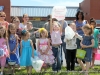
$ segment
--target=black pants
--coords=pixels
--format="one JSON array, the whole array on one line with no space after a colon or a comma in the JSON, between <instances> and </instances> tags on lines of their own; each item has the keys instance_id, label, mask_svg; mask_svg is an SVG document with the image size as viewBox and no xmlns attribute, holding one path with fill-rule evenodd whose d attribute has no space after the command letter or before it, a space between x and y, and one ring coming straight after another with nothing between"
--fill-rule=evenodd
<instances>
[{"instance_id":1,"label":"black pants","mask_svg":"<svg viewBox=\"0 0 100 75\"><path fill-rule=\"evenodd\" d=\"M36 50L36 46L34 42L33 45L35 50Z\"/></svg>"},{"instance_id":2,"label":"black pants","mask_svg":"<svg viewBox=\"0 0 100 75\"><path fill-rule=\"evenodd\" d=\"M67 70L74 70L75 66L76 53L76 49L70 50L66 49L67 53L66 55L67 59L66 61L67 65Z\"/></svg>"}]
</instances>

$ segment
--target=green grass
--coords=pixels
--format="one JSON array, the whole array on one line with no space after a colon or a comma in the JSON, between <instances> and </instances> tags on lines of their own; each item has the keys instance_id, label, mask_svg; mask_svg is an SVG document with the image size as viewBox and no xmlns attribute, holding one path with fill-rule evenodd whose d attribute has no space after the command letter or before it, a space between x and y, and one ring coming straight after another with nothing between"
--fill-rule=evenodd
<instances>
[{"instance_id":1,"label":"green grass","mask_svg":"<svg viewBox=\"0 0 100 75\"><path fill-rule=\"evenodd\" d=\"M32 69L32 75L83 75L85 74L80 74L79 70L80 71L81 71L81 67L75 67L75 72L67 72L65 67L62 67L61 72L56 73L52 72L52 69L50 68L46 70L46 72L43 71L39 73L39 71L37 74L37 71L36 73L34 69ZM100 66L95 66L94 69L90 69L89 71L89 75L100 75ZM21 67L21 70L16 69L16 74L14 75L27 75L26 69ZM7 75L9 74L4 74ZM7 70L7 69L6 68L6 70Z\"/></svg>"}]
</instances>

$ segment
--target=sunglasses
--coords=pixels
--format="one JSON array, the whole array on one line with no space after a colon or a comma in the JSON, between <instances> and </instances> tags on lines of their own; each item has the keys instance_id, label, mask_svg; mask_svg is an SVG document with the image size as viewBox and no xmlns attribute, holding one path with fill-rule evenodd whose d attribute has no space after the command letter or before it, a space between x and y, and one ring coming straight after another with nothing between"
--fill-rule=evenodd
<instances>
[{"instance_id":1,"label":"sunglasses","mask_svg":"<svg viewBox=\"0 0 100 75\"><path fill-rule=\"evenodd\" d=\"M6 17L4 16L0 16L1 17Z\"/></svg>"}]
</instances>

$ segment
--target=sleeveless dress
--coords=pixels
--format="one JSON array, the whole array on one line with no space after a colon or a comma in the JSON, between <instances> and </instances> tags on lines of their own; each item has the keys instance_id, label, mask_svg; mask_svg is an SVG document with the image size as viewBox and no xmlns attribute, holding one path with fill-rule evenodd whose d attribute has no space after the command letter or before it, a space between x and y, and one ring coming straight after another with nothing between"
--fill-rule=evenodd
<instances>
[{"instance_id":1,"label":"sleeveless dress","mask_svg":"<svg viewBox=\"0 0 100 75\"><path fill-rule=\"evenodd\" d=\"M7 48L6 41L4 38L0 38L0 55L4 54L2 55L8 57L9 56L9 52ZM3 49L3 53L2 51Z\"/></svg>"},{"instance_id":2,"label":"sleeveless dress","mask_svg":"<svg viewBox=\"0 0 100 75\"><path fill-rule=\"evenodd\" d=\"M20 66L32 66L31 58L32 56L32 47L30 41L30 39L29 39L26 41L22 40L22 51L20 59Z\"/></svg>"},{"instance_id":3,"label":"sleeveless dress","mask_svg":"<svg viewBox=\"0 0 100 75\"><path fill-rule=\"evenodd\" d=\"M9 52L7 48L6 41L4 38L0 38L0 65L4 67L6 63L6 58L9 56Z\"/></svg>"},{"instance_id":4,"label":"sleeveless dress","mask_svg":"<svg viewBox=\"0 0 100 75\"><path fill-rule=\"evenodd\" d=\"M41 54L38 50L39 58L45 62L43 63L53 64L54 62L54 58L53 53L51 49L49 49L47 55L41 55ZM47 38L45 39L39 39L39 45L41 51L42 49L42 52L45 52L48 46L48 39Z\"/></svg>"},{"instance_id":5,"label":"sleeveless dress","mask_svg":"<svg viewBox=\"0 0 100 75\"><path fill-rule=\"evenodd\" d=\"M10 35L9 42L10 51L13 52L14 48L15 49L17 41L16 37L14 35ZM10 54L10 59L16 61L16 64L19 64L19 47L17 47L16 50L15 54L10 53L12 54Z\"/></svg>"},{"instance_id":6,"label":"sleeveless dress","mask_svg":"<svg viewBox=\"0 0 100 75\"><path fill-rule=\"evenodd\" d=\"M51 36L52 44L61 44L62 42L61 38L61 34L60 31L52 31Z\"/></svg>"},{"instance_id":7,"label":"sleeveless dress","mask_svg":"<svg viewBox=\"0 0 100 75\"><path fill-rule=\"evenodd\" d=\"M92 58L92 52L93 48L92 47L90 48L83 48L85 49L82 49L86 51L86 55L84 59L85 61L90 62L91 62ZM92 44L91 40L93 39L93 36L87 36L83 35L83 39L82 43L83 45L87 45L87 46Z\"/></svg>"}]
</instances>

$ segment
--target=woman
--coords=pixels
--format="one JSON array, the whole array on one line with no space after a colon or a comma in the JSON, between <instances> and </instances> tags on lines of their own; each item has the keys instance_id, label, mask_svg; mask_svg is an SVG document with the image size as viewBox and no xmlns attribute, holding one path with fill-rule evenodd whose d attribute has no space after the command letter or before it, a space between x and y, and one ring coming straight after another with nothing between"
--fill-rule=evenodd
<instances>
[{"instance_id":1,"label":"woman","mask_svg":"<svg viewBox=\"0 0 100 75\"><path fill-rule=\"evenodd\" d=\"M9 23L6 21L5 22L6 16L5 12L0 12L0 25L6 26L5 27L7 30L8 28Z\"/></svg>"},{"instance_id":2,"label":"woman","mask_svg":"<svg viewBox=\"0 0 100 75\"><path fill-rule=\"evenodd\" d=\"M19 28L23 30L24 29L28 30L27 29L27 23L29 20L28 14L23 14L23 21L24 22L20 23Z\"/></svg>"},{"instance_id":3,"label":"woman","mask_svg":"<svg viewBox=\"0 0 100 75\"><path fill-rule=\"evenodd\" d=\"M88 20L84 20L84 15L82 11L78 11L76 15L76 20L74 21L76 25L76 29L78 34L82 36L84 34L82 30L82 27L89 22L86 21ZM77 49L81 48L80 45L81 40L77 39ZM83 62L84 62L84 61L83 60Z\"/></svg>"}]
</instances>

